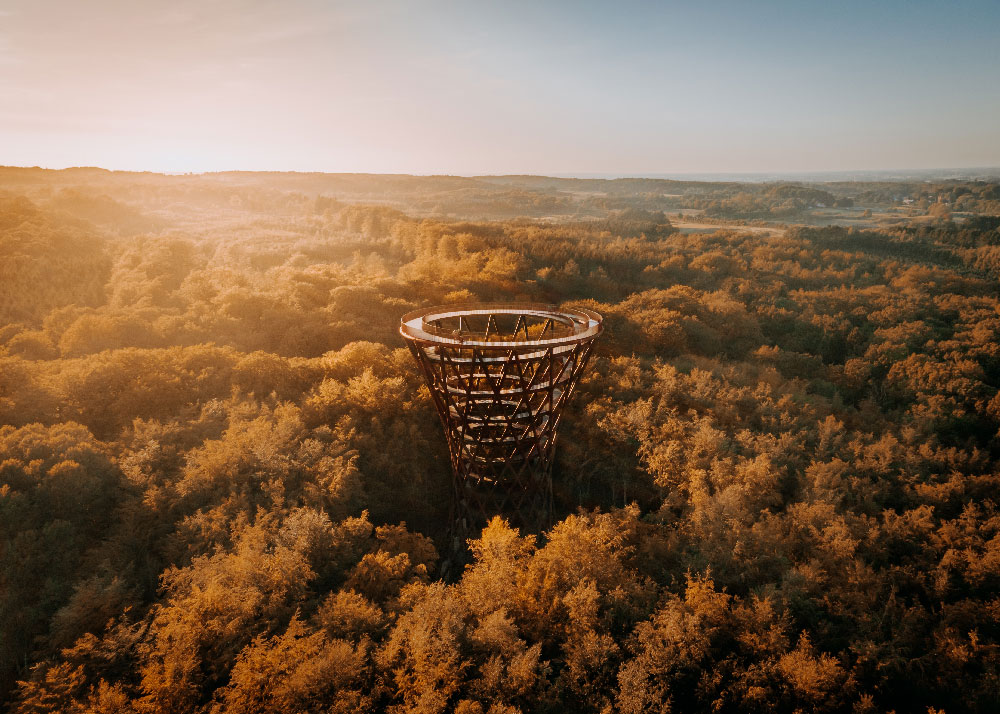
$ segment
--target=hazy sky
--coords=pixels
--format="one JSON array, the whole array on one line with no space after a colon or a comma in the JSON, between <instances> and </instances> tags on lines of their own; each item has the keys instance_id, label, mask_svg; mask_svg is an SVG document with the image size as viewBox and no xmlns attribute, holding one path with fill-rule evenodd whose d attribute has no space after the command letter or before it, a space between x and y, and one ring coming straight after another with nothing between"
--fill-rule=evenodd
<instances>
[{"instance_id":1,"label":"hazy sky","mask_svg":"<svg viewBox=\"0 0 1000 714\"><path fill-rule=\"evenodd\" d=\"M657 173L1000 166L1000 1L670 2L421 1L251 0L0 0L0 165L82 166L169 171L248 169L434 173Z\"/></svg>"}]
</instances>

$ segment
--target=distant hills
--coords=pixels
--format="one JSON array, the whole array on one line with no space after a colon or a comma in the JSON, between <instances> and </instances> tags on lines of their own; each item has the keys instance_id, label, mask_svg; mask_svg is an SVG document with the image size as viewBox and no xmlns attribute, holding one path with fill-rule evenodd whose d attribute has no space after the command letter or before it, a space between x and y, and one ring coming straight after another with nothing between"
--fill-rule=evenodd
<instances>
[{"instance_id":1,"label":"distant hills","mask_svg":"<svg viewBox=\"0 0 1000 714\"><path fill-rule=\"evenodd\" d=\"M619 178L641 178L689 181L759 183L790 181L818 183L852 181L858 182L968 180L983 180L994 181L1000 179L1000 167L913 169L820 171L729 173L650 173L628 174L558 174L559 177L608 179Z\"/></svg>"},{"instance_id":2,"label":"distant hills","mask_svg":"<svg viewBox=\"0 0 1000 714\"><path fill-rule=\"evenodd\" d=\"M1000 181L1000 166L960 168L852 170L822 171L759 172L615 173L492 174L472 175L412 174L338 172L314 172L255 170L233 170L183 174L149 171L117 171L96 167L73 167L52 170L35 167L0 166L0 172L13 171L37 171L66 173L89 177L95 174L112 174L138 176L175 176L179 175L230 178L258 176L366 178L404 180L416 178L474 179L505 183L529 183L551 179L601 179L605 180L654 179L689 182L764 183L788 181L818 183L853 181L862 182L969 180Z\"/></svg>"}]
</instances>

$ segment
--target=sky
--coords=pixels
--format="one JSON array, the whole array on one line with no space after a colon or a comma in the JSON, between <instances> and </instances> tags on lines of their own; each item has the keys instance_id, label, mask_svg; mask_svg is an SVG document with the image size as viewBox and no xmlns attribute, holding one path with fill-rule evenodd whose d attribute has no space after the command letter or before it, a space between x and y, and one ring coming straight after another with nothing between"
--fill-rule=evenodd
<instances>
[{"instance_id":1,"label":"sky","mask_svg":"<svg viewBox=\"0 0 1000 714\"><path fill-rule=\"evenodd\" d=\"M418 0L340 2L336 0L0 0L0 165L56 167L83 166L171 172L258 170L395 173L609 175L856 170L1000 166L1000 1L695 2Z\"/></svg>"}]
</instances>

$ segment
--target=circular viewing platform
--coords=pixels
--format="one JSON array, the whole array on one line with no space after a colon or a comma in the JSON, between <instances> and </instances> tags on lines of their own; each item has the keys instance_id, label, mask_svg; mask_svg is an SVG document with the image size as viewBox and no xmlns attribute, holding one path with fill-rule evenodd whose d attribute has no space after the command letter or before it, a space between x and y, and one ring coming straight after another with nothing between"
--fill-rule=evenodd
<instances>
[{"instance_id":1,"label":"circular viewing platform","mask_svg":"<svg viewBox=\"0 0 1000 714\"><path fill-rule=\"evenodd\" d=\"M498 350L529 347L546 348L572 345L596 337L602 331L602 317L594 311L577 308L562 308L552 305L532 303L459 303L451 305L430 307L408 313L401 318L400 333L405 338L431 345Z\"/></svg>"}]
</instances>

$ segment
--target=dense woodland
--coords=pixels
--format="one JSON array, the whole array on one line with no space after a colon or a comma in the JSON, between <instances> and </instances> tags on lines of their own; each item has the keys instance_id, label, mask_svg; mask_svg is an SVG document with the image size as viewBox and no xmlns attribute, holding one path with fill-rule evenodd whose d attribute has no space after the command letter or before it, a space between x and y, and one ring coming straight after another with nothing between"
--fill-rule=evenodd
<instances>
[{"instance_id":1,"label":"dense woodland","mask_svg":"<svg viewBox=\"0 0 1000 714\"><path fill-rule=\"evenodd\" d=\"M785 184L715 184L679 181L230 174L195 176L0 168L0 707L15 713L456 712L997 712L1000 703L1000 185L990 182ZM497 517L469 546L469 566L444 580L440 570L451 488L444 438L426 387L396 331L400 315L423 304L508 299L587 306L604 314L606 330L564 422L554 476L557 522L547 533L522 533ZM781 220L766 231L724 222L711 232L682 232L672 222L686 208L712 219ZM864 228L809 224L815 208L887 215Z\"/></svg>"}]
</instances>

